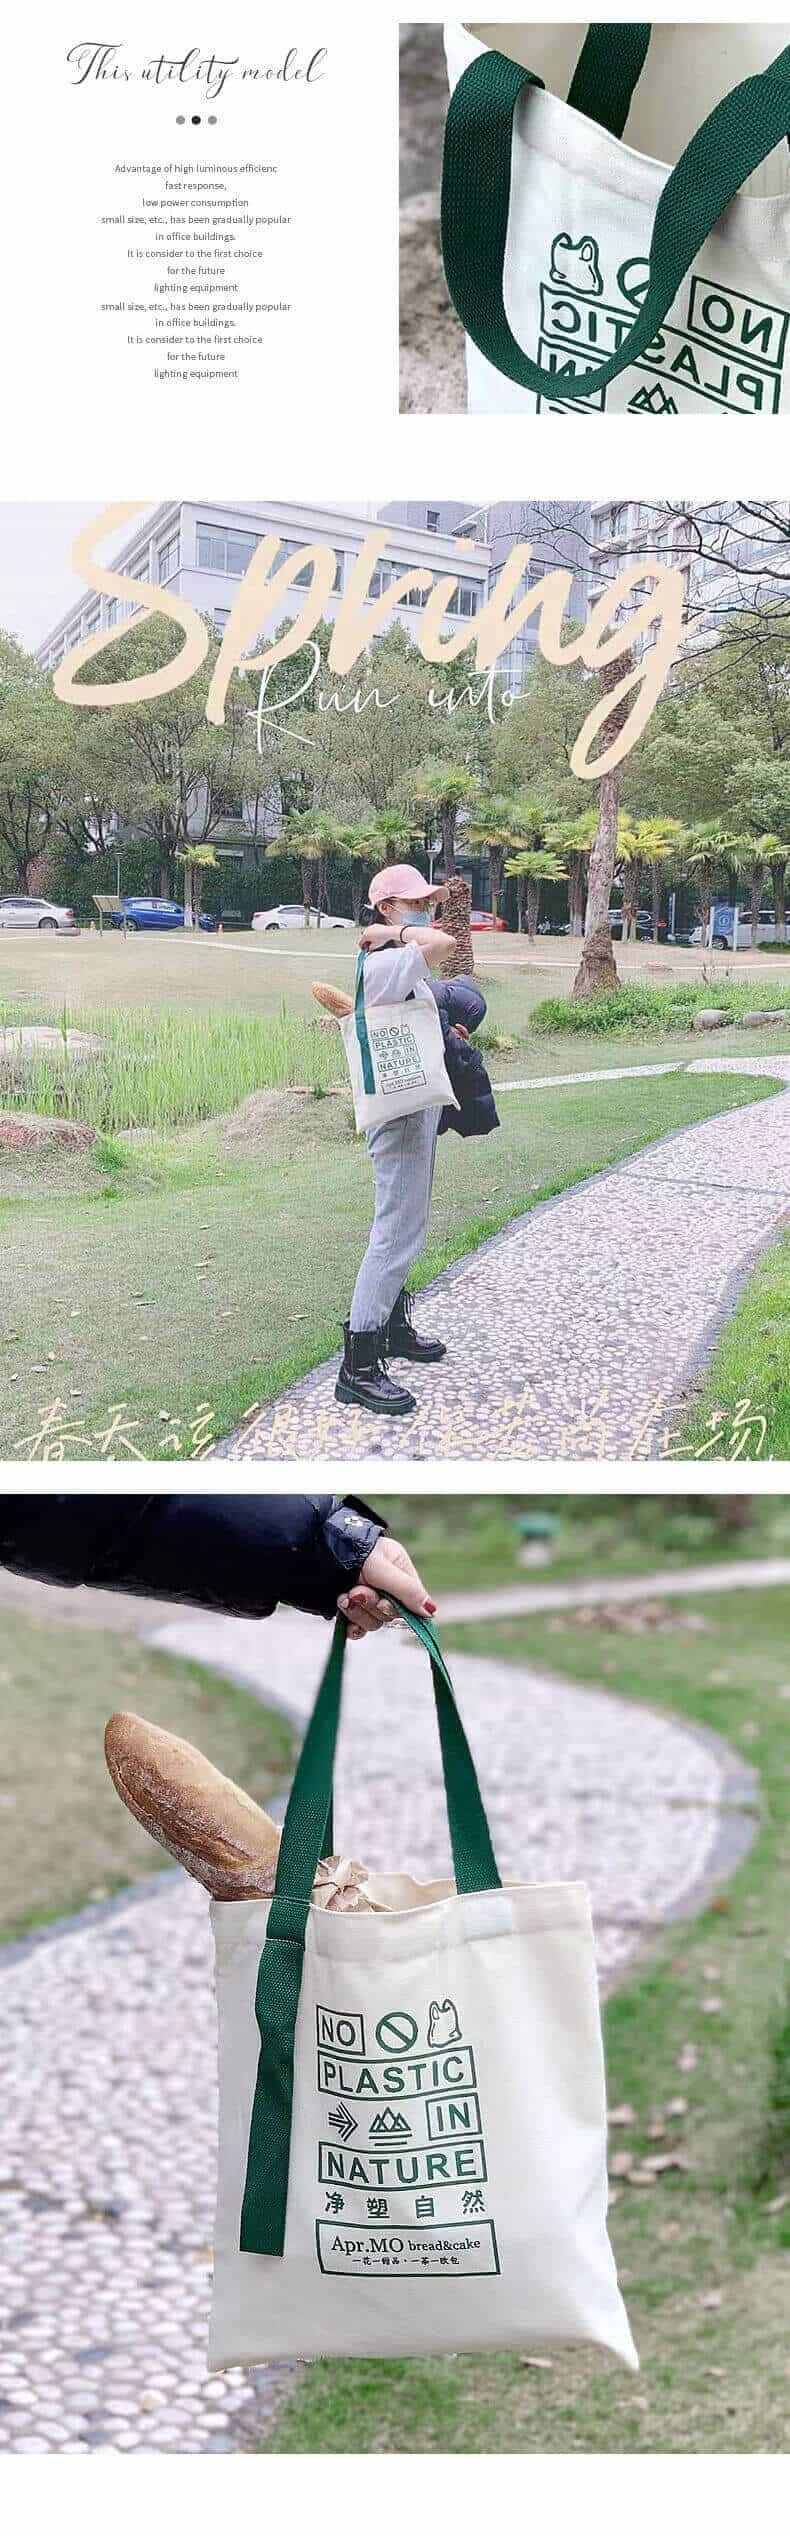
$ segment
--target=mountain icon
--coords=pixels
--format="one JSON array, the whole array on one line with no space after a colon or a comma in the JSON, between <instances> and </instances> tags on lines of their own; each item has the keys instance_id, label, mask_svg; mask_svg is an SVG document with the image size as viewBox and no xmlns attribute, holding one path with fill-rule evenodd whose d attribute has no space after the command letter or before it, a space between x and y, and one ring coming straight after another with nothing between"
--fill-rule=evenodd
<instances>
[{"instance_id":1,"label":"mountain icon","mask_svg":"<svg viewBox=\"0 0 790 2536\"><path fill-rule=\"evenodd\" d=\"M631 400L628 409L631 413L659 413L677 414L679 409L675 401L666 391L661 383L657 381L652 388L643 387Z\"/></svg>"},{"instance_id":2,"label":"mountain icon","mask_svg":"<svg viewBox=\"0 0 790 2536\"><path fill-rule=\"evenodd\" d=\"M404 2115L396 2112L390 2107L381 2111L370 2124L370 2137L411 2138L411 2126Z\"/></svg>"}]
</instances>

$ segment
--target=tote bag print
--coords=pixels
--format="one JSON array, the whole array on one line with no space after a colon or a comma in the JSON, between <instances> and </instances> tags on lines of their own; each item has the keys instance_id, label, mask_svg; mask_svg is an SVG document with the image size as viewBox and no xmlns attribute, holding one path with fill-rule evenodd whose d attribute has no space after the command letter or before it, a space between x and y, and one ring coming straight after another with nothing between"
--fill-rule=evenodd
<instances>
[{"instance_id":1,"label":"tote bag print","mask_svg":"<svg viewBox=\"0 0 790 2536\"><path fill-rule=\"evenodd\" d=\"M294 1781L271 1902L214 1903L220 2046L220 2156L210 2360L213 2368L278 2356L403 2355L580 2339L601 2344L632 2368L637 2363L606 2232L606 2112L597 1989L588 1898L580 1886L501 1886L472 1760L439 1644L429 1625L403 1614L431 1660L456 1883L420 1887L407 1876L369 1878L370 1909L331 1914L306 1901L327 1837L346 1630L340 1621Z\"/></svg>"},{"instance_id":2,"label":"tote bag print","mask_svg":"<svg viewBox=\"0 0 790 2536\"><path fill-rule=\"evenodd\" d=\"M358 959L354 1009L341 1023L354 1100L356 1127L361 1131L436 1105L459 1107L445 1068L441 1025L436 1004L414 998L398 1004L377 1004L366 1010L364 995L364 953Z\"/></svg>"},{"instance_id":3,"label":"tote bag print","mask_svg":"<svg viewBox=\"0 0 790 2536\"><path fill-rule=\"evenodd\" d=\"M486 28L487 44L465 27L448 27L445 38L452 94L446 127L442 195L442 240L448 287L468 334L469 407L478 411L776 414L790 404L790 50L777 50L786 28L591 26L563 100L575 29Z\"/></svg>"}]
</instances>

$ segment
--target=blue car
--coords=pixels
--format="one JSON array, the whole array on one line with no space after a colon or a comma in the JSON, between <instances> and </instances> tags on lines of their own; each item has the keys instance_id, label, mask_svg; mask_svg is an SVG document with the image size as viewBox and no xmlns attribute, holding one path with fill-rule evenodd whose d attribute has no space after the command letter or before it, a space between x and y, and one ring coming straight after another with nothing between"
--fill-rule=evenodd
<instances>
[{"instance_id":1,"label":"blue car","mask_svg":"<svg viewBox=\"0 0 790 2536\"><path fill-rule=\"evenodd\" d=\"M164 898L142 897L123 898L120 910L113 913L112 922L117 929L123 926L132 930L171 930L184 928L184 907ZM210 931L217 930L217 918L213 915L203 912L199 919L200 929Z\"/></svg>"}]
</instances>

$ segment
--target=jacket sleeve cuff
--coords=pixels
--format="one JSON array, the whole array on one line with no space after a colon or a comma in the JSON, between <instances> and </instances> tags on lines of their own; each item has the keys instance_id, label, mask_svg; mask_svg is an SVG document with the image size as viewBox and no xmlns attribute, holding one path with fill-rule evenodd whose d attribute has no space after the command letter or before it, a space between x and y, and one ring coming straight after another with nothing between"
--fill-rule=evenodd
<instances>
[{"instance_id":1,"label":"jacket sleeve cuff","mask_svg":"<svg viewBox=\"0 0 790 2536\"><path fill-rule=\"evenodd\" d=\"M327 1617L334 1611L339 1595L357 1582L369 1555L387 1528L385 1520L377 1515L364 1501L356 1498L336 1499L322 1526L323 1560L328 1598Z\"/></svg>"}]
</instances>

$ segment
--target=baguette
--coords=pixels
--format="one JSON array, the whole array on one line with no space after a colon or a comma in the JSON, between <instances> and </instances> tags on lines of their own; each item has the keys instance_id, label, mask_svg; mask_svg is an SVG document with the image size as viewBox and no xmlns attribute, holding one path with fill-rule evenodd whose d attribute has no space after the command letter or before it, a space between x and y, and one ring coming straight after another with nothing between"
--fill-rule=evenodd
<instances>
[{"instance_id":1,"label":"baguette","mask_svg":"<svg viewBox=\"0 0 790 2536\"><path fill-rule=\"evenodd\" d=\"M272 1896L281 1836L273 1820L242 1790L215 1768L193 1744L129 1712L116 1712L108 1721L103 1742L108 1769L119 1797L138 1822L217 1900ZM358 1861L334 1857L321 1861L312 1893L318 1907L343 1910L376 1908L365 1892L368 1870Z\"/></svg>"},{"instance_id":2,"label":"baguette","mask_svg":"<svg viewBox=\"0 0 790 2536\"><path fill-rule=\"evenodd\" d=\"M347 1017L353 1010L352 998L343 990L333 985L320 982L313 982L311 990L313 997L329 1014L338 1019Z\"/></svg>"}]
</instances>

